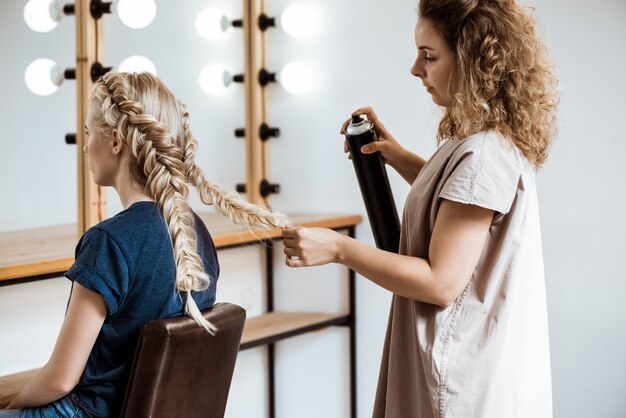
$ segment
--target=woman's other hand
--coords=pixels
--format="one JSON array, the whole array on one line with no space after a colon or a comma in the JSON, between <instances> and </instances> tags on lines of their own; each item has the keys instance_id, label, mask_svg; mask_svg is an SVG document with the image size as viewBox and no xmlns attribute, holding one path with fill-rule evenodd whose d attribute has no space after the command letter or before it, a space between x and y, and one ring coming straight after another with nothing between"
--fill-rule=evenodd
<instances>
[{"instance_id":1,"label":"woman's other hand","mask_svg":"<svg viewBox=\"0 0 626 418\"><path fill-rule=\"evenodd\" d=\"M17 394L15 393L9 393L5 394L0 394L0 410L4 409L8 409L9 406L13 398L15 398Z\"/></svg>"},{"instance_id":2,"label":"woman's other hand","mask_svg":"<svg viewBox=\"0 0 626 418\"><path fill-rule=\"evenodd\" d=\"M340 243L343 236L332 229L322 228L288 227L282 230L282 235L284 239L284 252L286 256L286 264L291 267L300 267L321 265L340 261Z\"/></svg>"}]
</instances>

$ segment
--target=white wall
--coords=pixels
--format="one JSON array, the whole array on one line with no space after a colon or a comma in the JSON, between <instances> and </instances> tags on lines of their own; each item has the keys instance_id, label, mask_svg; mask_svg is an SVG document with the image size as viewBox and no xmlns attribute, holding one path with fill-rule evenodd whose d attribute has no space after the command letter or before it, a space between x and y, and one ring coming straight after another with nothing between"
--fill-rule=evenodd
<instances>
[{"instance_id":1,"label":"white wall","mask_svg":"<svg viewBox=\"0 0 626 418\"><path fill-rule=\"evenodd\" d=\"M625 310L621 295L626 291L622 237L626 230L623 216L624 142L620 120L624 112L626 54L624 50L626 5L622 0L599 0L592 6L582 1L554 0L550 2L534 1L543 34L556 64L563 91L560 111L561 129L548 163L538 176L549 309L555 418L620 417L626 416ZM302 0L315 6L324 20L318 33L310 39L291 39L277 30L269 33L269 61L275 70L293 58L308 61L317 72L317 86L309 95L292 96L271 85L269 123L280 127L283 135L271 143L271 181L281 183L282 193L272 198L275 209L290 212L364 212L351 165L343 154L339 126L354 108L372 104L389 129L406 146L427 158L435 149L434 133L439 115L418 82L408 75L414 52L412 36L416 2ZM22 1L0 1L0 49L5 65L0 67L0 119L2 123L0 181L0 231L69 222L75 219L74 148L63 144L63 133L74 130L74 87L70 81L50 98L35 98L23 87L23 70L31 59L47 55L69 65L73 51L73 19L66 19L55 31L44 35L34 34L21 23ZM131 31L107 16L105 54L109 65L128 55L141 52L154 60L163 78L189 107L192 127L200 142L201 164L212 178L229 187L244 180L243 143L232 137L232 130L243 122L242 88L236 85L220 98L209 98L197 89L196 74L209 61L224 62L235 70L243 68L241 33L231 30L226 38L211 44L194 35L193 18L207 3L202 1L160 2L157 21L144 31ZM347 332L333 329L296 338L277 345L278 417L345 417L347 409ZM45 282L0 288L0 375L41 364L49 353L65 307L68 289L64 278ZM390 295L361 278L357 284L359 417L370 416ZM277 307L287 309L320 309L333 312L346 310L341 269L334 267L288 271L277 255ZM259 249L249 248L219 253L223 268L218 297L243 304L254 315L263 311ZM263 349L253 349L240 355L228 407L228 417L263 417L265 384ZM400 208L408 189L396 174L390 175ZM221 0L210 4L226 8L234 18L241 14L240 2ZM277 14L289 1L269 0L269 14ZM373 243L367 223L357 229L358 238ZM111 214L120 206L113 194L109 195Z\"/></svg>"}]
</instances>

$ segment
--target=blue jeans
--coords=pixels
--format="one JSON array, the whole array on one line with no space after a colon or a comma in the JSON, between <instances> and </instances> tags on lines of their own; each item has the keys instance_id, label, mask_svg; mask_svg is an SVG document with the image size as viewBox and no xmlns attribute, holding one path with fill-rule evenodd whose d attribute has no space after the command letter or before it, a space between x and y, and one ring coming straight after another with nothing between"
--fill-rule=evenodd
<instances>
[{"instance_id":1,"label":"blue jeans","mask_svg":"<svg viewBox=\"0 0 626 418\"><path fill-rule=\"evenodd\" d=\"M4 410L0 410L0 418L86 418L90 416L75 402L71 399L70 394L60 399L47 405L41 407L35 408Z\"/></svg>"}]
</instances>

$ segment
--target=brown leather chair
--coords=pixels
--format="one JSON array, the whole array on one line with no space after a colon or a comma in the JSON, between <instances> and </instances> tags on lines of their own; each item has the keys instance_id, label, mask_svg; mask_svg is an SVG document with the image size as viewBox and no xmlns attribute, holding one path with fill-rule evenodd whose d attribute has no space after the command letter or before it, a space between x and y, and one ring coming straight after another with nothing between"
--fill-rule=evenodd
<instances>
[{"instance_id":1,"label":"brown leather chair","mask_svg":"<svg viewBox=\"0 0 626 418\"><path fill-rule=\"evenodd\" d=\"M220 303L202 312L204 317L217 326L218 330L214 337L209 334L192 319L186 316L148 322L141 332L137 347L121 414L121 418L223 418L225 411L228 395L245 320L245 310L239 306L227 303Z\"/></svg>"}]
</instances>

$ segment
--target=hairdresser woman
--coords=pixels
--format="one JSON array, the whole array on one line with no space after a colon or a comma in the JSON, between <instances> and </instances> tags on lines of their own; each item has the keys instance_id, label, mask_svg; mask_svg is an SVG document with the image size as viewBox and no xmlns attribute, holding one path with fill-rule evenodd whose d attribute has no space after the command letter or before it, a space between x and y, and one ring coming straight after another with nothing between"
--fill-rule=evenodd
<instances>
[{"instance_id":1,"label":"hairdresser woman","mask_svg":"<svg viewBox=\"0 0 626 418\"><path fill-rule=\"evenodd\" d=\"M370 108L357 109L353 114L366 114L374 123L380 140L356 152L379 153L411 186L403 212L399 254L379 250L328 229L299 227L283 229L287 265L295 267L340 263L394 293L385 341L373 416L391 418L479 418L552 417L552 405L546 300L535 174L545 161L550 143L555 135L557 95L556 81L544 47L536 35L535 22L526 8L511 0L420 0L415 35L417 54L411 72L424 86L443 113L438 130L439 149L426 161L401 147Z\"/></svg>"}]
</instances>

